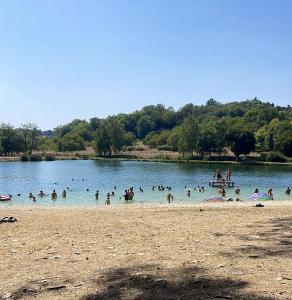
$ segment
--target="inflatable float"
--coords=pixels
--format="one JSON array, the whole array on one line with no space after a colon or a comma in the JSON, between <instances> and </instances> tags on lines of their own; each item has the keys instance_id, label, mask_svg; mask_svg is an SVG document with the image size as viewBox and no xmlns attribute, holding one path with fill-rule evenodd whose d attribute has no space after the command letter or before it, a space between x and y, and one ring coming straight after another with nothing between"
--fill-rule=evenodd
<instances>
[{"instance_id":1,"label":"inflatable float","mask_svg":"<svg viewBox=\"0 0 292 300\"><path fill-rule=\"evenodd\" d=\"M224 202L225 200L223 197L219 196L213 196L205 198L202 202Z\"/></svg>"},{"instance_id":2,"label":"inflatable float","mask_svg":"<svg viewBox=\"0 0 292 300\"><path fill-rule=\"evenodd\" d=\"M0 195L0 201L10 201L11 200L11 196L9 195Z\"/></svg>"}]
</instances>

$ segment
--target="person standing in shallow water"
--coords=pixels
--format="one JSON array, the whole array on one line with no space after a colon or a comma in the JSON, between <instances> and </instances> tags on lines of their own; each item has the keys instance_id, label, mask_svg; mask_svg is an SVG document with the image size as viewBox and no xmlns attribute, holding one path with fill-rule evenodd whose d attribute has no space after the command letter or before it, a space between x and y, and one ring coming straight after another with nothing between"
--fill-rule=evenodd
<instances>
[{"instance_id":1,"label":"person standing in shallow water","mask_svg":"<svg viewBox=\"0 0 292 300\"><path fill-rule=\"evenodd\" d=\"M55 190L54 189L51 195L51 198L54 199L58 198L57 197L57 194Z\"/></svg>"},{"instance_id":2,"label":"person standing in shallow water","mask_svg":"<svg viewBox=\"0 0 292 300\"><path fill-rule=\"evenodd\" d=\"M110 205L111 204L110 199L110 193L107 193L107 200L105 201L105 205Z\"/></svg>"},{"instance_id":3,"label":"person standing in shallow water","mask_svg":"<svg viewBox=\"0 0 292 300\"><path fill-rule=\"evenodd\" d=\"M97 190L95 194L95 197L97 201L99 197L99 190Z\"/></svg>"},{"instance_id":4,"label":"person standing in shallow water","mask_svg":"<svg viewBox=\"0 0 292 300\"><path fill-rule=\"evenodd\" d=\"M169 203L173 202L174 198L172 194L170 193L168 193L167 197L168 203Z\"/></svg>"}]
</instances>

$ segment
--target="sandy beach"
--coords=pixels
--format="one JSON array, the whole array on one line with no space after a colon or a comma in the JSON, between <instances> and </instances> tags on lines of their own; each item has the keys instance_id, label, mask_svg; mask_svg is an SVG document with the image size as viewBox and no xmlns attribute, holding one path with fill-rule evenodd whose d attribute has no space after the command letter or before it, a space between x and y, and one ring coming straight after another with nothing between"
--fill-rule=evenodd
<instances>
[{"instance_id":1,"label":"sandy beach","mask_svg":"<svg viewBox=\"0 0 292 300\"><path fill-rule=\"evenodd\" d=\"M292 206L287 203L270 203L262 208L252 207L253 203L227 203L220 205L178 205L150 206L128 205L108 207L25 207L19 206L0 208L0 217L13 216L17 218L17 223L0 223L0 258L0 299L79 299L83 300L106 299L292 299Z\"/></svg>"}]
</instances>

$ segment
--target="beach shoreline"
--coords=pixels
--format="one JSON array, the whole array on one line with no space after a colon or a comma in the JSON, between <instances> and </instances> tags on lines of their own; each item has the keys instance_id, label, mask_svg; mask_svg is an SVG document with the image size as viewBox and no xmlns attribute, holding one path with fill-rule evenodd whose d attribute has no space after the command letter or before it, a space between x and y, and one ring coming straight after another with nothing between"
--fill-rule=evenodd
<instances>
[{"instance_id":1,"label":"beach shoreline","mask_svg":"<svg viewBox=\"0 0 292 300\"><path fill-rule=\"evenodd\" d=\"M20 206L0 207L0 217L13 216L17 218L17 223L0 223L1 256L0 275L1 273L0 299L13 299L18 297L24 299L80 299L84 300L103 299L128 299L176 299L180 297L187 299L202 299L226 297L230 299L292 299L292 272L291 268L292 242L292 207L289 201L264 202L265 208L253 208L254 202L242 203L146 205L117 205L102 207L76 206L65 207L35 206Z\"/></svg>"}]
</instances>

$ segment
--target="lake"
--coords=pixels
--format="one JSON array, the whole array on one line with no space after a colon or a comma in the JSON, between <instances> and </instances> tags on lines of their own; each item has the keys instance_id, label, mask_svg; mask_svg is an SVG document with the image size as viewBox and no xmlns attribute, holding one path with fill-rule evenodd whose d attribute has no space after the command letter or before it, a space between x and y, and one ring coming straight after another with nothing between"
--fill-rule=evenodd
<instances>
[{"instance_id":1,"label":"lake","mask_svg":"<svg viewBox=\"0 0 292 300\"><path fill-rule=\"evenodd\" d=\"M161 192L156 189L152 191L152 185L171 186L174 197L174 202L195 203L202 201L205 197L218 195L218 188L208 187L208 181L212 179L214 169L219 168L224 175L227 168L233 171L232 179L241 190L239 197L243 200L248 200L248 196L257 188L262 192L266 192L271 187L274 193L275 200L292 200L292 196L285 195L284 191L287 186L292 186L292 166L259 166L214 164L141 162L137 161L102 161L81 160L75 161L31 162L7 162L0 163L0 194L13 194L11 202L0 202L1 206L20 205L73 205L103 205L106 198L106 193L113 191L113 187L116 186L115 196L111 200L113 204L125 203L122 197L125 189L134 186L135 198L131 203L166 203L167 190ZM41 198L37 196L40 190L49 194L55 189L59 197L53 201L49 196ZM27 196L31 191L36 197L37 201L33 203ZM200 192L192 190L198 186L205 186L206 192ZM227 191L227 197L237 198L230 187ZM69 190L65 199L61 197L61 192L69 186ZM99 201L94 200L96 189L100 191ZM187 197L185 186L191 190L191 197ZM145 192L138 191L141 186ZM18 192L22 195L17 196Z\"/></svg>"}]
</instances>

